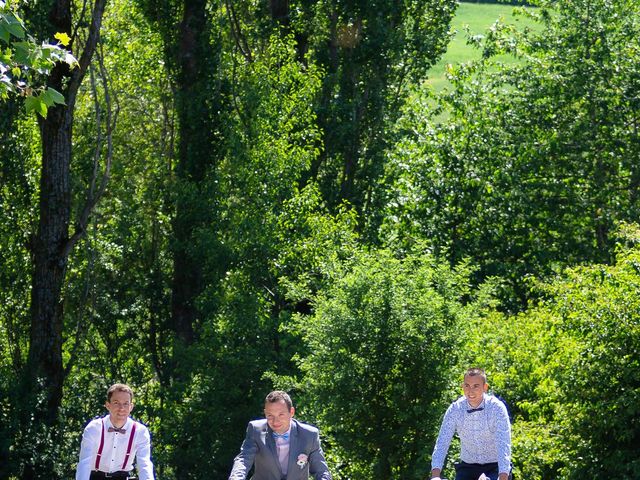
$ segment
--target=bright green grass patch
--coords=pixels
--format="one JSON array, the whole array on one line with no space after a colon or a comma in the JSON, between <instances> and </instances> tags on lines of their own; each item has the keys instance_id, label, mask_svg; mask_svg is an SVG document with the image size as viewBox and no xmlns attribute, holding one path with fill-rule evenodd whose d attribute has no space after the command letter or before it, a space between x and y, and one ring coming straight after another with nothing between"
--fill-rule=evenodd
<instances>
[{"instance_id":1,"label":"bright green grass patch","mask_svg":"<svg viewBox=\"0 0 640 480\"><path fill-rule=\"evenodd\" d=\"M467 36L464 28L468 25L471 35L484 34L488 28L500 18L506 23L517 25L522 25L523 29L527 27L535 29L540 27L531 20L521 15L513 16L515 6L511 5L461 2L451 23L451 30L456 32L449 45L447 51L436 65L429 70L429 82L437 92L448 84L445 74L445 65L450 64L460 63L480 58L480 51L467 44L466 40ZM500 61L508 61L508 58L501 58Z\"/></svg>"}]
</instances>

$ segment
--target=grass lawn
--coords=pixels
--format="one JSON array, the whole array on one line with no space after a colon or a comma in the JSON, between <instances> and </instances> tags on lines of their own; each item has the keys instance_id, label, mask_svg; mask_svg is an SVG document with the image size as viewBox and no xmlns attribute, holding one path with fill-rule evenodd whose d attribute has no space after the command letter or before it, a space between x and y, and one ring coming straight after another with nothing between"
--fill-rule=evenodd
<instances>
[{"instance_id":1,"label":"grass lawn","mask_svg":"<svg viewBox=\"0 0 640 480\"><path fill-rule=\"evenodd\" d=\"M536 26L531 20L520 15L513 16L514 5L460 2L456 14L451 23L451 30L455 32L446 52L437 64L433 66L429 72L429 82L436 90L440 90L448 84L444 74L446 65L452 63L460 63L480 57L480 51L475 49L466 43L466 34L463 27L468 26L472 35L483 34L498 19L502 17L506 23L532 27Z\"/></svg>"}]
</instances>

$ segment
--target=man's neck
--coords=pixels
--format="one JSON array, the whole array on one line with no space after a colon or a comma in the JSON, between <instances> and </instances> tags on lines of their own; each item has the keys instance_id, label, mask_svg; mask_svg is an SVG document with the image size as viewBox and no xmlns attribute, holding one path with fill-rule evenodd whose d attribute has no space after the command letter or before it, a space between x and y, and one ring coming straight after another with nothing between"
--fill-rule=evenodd
<instances>
[{"instance_id":1,"label":"man's neck","mask_svg":"<svg viewBox=\"0 0 640 480\"><path fill-rule=\"evenodd\" d=\"M127 421L127 419L123 420L125 421L118 421L120 422L115 421L110 415L110 421L114 428L123 428Z\"/></svg>"}]
</instances>

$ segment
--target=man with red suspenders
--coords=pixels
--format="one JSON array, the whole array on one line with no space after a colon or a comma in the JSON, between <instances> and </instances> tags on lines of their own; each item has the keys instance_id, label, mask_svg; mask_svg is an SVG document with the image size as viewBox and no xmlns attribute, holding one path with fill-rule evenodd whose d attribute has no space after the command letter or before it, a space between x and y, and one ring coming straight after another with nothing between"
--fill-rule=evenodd
<instances>
[{"instance_id":1,"label":"man with red suspenders","mask_svg":"<svg viewBox=\"0 0 640 480\"><path fill-rule=\"evenodd\" d=\"M129 416L133 408L133 392L129 386L122 384L114 384L108 390L105 406L110 414L105 416L93 419L84 429L81 445L79 460L76 471L76 480L96 480L112 478L124 480L132 478L134 459L136 464L139 480L154 480L153 466L150 456L150 435L148 429L142 424L133 420Z\"/></svg>"}]
</instances>

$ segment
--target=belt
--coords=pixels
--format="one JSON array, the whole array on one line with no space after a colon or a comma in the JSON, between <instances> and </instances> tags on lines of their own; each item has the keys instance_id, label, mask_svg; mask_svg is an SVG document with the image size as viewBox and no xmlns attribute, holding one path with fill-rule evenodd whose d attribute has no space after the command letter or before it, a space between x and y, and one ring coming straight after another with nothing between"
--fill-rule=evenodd
<instances>
[{"instance_id":1,"label":"belt","mask_svg":"<svg viewBox=\"0 0 640 480\"><path fill-rule=\"evenodd\" d=\"M96 470L91 472L90 478L91 480L96 479L105 479L109 478L125 480L135 477L131 477L131 473L127 471L105 472Z\"/></svg>"}]
</instances>

